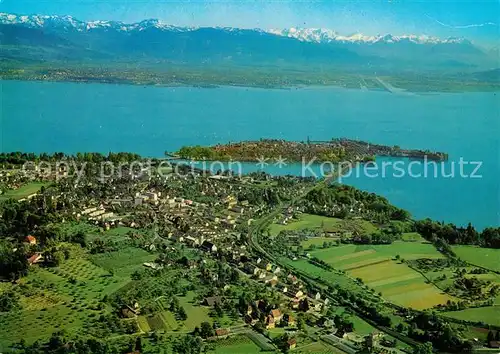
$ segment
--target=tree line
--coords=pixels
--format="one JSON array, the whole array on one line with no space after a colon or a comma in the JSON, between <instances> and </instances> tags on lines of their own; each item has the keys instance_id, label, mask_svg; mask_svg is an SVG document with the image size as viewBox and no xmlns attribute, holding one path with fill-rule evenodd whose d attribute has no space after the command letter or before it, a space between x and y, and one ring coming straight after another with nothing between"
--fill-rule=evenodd
<instances>
[{"instance_id":1,"label":"tree line","mask_svg":"<svg viewBox=\"0 0 500 354\"><path fill-rule=\"evenodd\" d=\"M140 160L141 156L135 153L121 152L116 153L110 152L108 154L104 154L97 152L85 152L83 153L79 152L74 155L62 153L63 152L45 153L37 154L33 153L17 152L9 152L7 153L0 153L0 164L22 165L27 162L45 161L52 162L64 160L73 160L83 162L90 162L97 163L107 161L118 163L119 162L130 162Z\"/></svg>"},{"instance_id":2,"label":"tree line","mask_svg":"<svg viewBox=\"0 0 500 354\"><path fill-rule=\"evenodd\" d=\"M419 221L415 221L415 225L416 231L429 241L439 242L442 247L446 248L446 244L453 245L474 245L491 248L500 248L500 228L495 228L491 227L479 232L469 223L467 227L459 227L451 223L447 224L433 221L429 219Z\"/></svg>"}]
</instances>

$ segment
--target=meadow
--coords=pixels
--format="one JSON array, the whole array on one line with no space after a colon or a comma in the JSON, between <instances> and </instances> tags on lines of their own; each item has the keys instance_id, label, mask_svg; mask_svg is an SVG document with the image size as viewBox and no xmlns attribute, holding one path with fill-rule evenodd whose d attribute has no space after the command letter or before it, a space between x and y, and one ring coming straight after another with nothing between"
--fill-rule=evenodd
<instances>
[{"instance_id":1,"label":"meadow","mask_svg":"<svg viewBox=\"0 0 500 354\"><path fill-rule=\"evenodd\" d=\"M233 336L226 339L217 341L216 347L213 349L208 351L208 353L215 354L249 354L260 353L261 351L260 347L255 344L251 339L244 335L236 335L238 336Z\"/></svg>"},{"instance_id":2,"label":"meadow","mask_svg":"<svg viewBox=\"0 0 500 354\"><path fill-rule=\"evenodd\" d=\"M301 214L298 220L291 221L285 225L279 224L274 224L270 225L270 234L273 236L277 235L284 230L294 230L309 229L318 230L324 232L362 231L370 234L376 231L376 227L368 221L359 219L360 220L346 220L342 219L309 214Z\"/></svg>"},{"instance_id":3,"label":"meadow","mask_svg":"<svg viewBox=\"0 0 500 354\"><path fill-rule=\"evenodd\" d=\"M17 200L25 198L33 194L38 192L41 188L43 186L47 186L48 184L49 183L34 182L33 183L29 183L20 187L20 188L13 190L9 190L5 192L6 193L0 195L0 200L13 198Z\"/></svg>"},{"instance_id":4,"label":"meadow","mask_svg":"<svg viewBox=\"0 0 500 354\"><path fill-rule=\"evenodd\" d=\"M500 305L493 306L475 308L471 308L460 311L445 312L446 316L462 320L473 321L482 321L482 322L498 326L500 326Z\"/></svg>"},{"instance_id":5,"label":"meadow","mask_svg":"<svg viewBox=\"0 0 500 354\"><path fill-rule=\"evenodd\" d=\"M92 255L89 258L94 264L112 273L121 277L129 277L135 271L142 268L143 263L148 262L152 262L158 257L142 249L131 247L126 247L126 248L116 251Z\"/></svg>"},{"instance_id":6,"label":"meadow","mask_svg":"<svg viewBox=\"0 0 500 354\"><path fill-rule=\"evenodd\" d=\"M109 229L109 230L102 232L95 230L90 230L86 232L86 240L91 242L97 239L101 239L112 238L116 242L121 242L129 240L131 238L127 235L131 232L134 233L138 233L135 229L123 226L117 226L119 227Z\"/></svg>"},{"instance_id":7,"label":"meadow","mask_svg":"<svg viewBox=\"0 0 500 354\"><path fill-rule=\"evenodd\" d=\"M489 269L500 273L500 249L482 248L477 247L473 246L461 246L453 246L453 250L457 255L459 257L465 261L471 264Z\"/></svg>"},{"instance_id":8,"label":"meadow","mask_svg":"<svg viewBox=\"0 0 500 354\"><path fill-rule=\"evenodd\" d=\"M453 299L432 284L428 284L423 276L401 261L402 259L409 260L423 258L444 258L432 245L424 242L411 242L397 241L389 245L344 245L311 251L310 254L338 269L346 271L352 277L359 278L369 287L382 294L384 298L396 304L417 309L426 309Z\"/></svg>"}]
</instances>

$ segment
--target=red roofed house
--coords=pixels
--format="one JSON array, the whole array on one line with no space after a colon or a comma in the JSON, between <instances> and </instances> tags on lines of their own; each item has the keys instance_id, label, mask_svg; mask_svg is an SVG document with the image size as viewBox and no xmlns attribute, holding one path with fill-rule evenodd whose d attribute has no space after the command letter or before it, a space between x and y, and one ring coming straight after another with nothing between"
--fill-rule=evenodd
<instances>
[{"instance_id":1,"label":"red roofed house","mask_svg":"<svg viewBox=\"0 0 500 354\"><path fill-rule=\"evenodd\" d=\"M24 242L29 244L32 245L36 245L37 241L35 237L30 235L29 235L25 237Z\"/></svg>"},{"instance_id":2,"label":"red roofed house","mask_svg":"<svg viewBox=\"0 0 500 354\"><path fill-rule=\"evenodd\" d=\"M35 254L30 257L29 257L27 261L28 261L29 265L32 265L39 262L43 257L40 253L35 253Z\"/></svg>"},{"instance_id":3,"label":"red roofed house","mask_svg":"<svg viewBox=\"0 0 500 354\"><path fill-rule=\"evenodd\" d=\"M275 322L280 322L283 316L282 315L279 309L274 309L270 311L270 315L274 318Z\"/></svg>"},{"instance_id":4,"label":"red roofed house","mask_svg":"<svg viewBox=\"0 0 500 354\"><path fill-rule=\"evenodd\" d=\"M221 338L221 337L223 338L228 336L230 331L231 330L223 328L219 328L215 330L217 337Z\"/></svg>"}]
</instances>

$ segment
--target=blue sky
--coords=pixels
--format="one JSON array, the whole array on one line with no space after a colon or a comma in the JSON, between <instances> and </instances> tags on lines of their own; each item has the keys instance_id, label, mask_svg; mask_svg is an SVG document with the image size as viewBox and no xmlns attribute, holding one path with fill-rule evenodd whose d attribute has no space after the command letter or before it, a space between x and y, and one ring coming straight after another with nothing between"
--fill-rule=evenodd
<instances>
[{"instance_id":1,"label":"blue sky","mask_svg":"<svg viewBox=\"0 0 500 354\"><path fill-rule=\"evenodd\" d=\"M133 22L148 18L157 18L167 23L178 25L211 26L225 26L249 28L320 27L333 29L343 34L358 32L371 35L389 33L397 35L410 33L433 35L442 37L453 36L464 37L490 45L498 45L499 35L500 0L486 0L464 1L436 0L405 1L399 0L383 1L371 0L357 1L353 0L325 1L201 1L139 0L0 0L0 11L24 14L47 14L70 15L83 20L117 20L127 22Z\"/></svg>"}]
</instances>

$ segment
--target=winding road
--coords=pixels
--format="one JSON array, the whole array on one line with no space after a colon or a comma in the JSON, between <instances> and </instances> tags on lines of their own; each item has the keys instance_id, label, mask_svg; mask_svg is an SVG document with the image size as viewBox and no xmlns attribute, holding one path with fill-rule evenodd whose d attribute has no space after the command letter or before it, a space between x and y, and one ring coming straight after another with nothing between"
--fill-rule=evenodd
<instances>
[{"instance_id":1,"label":"winding road","mask_svg":"<svg viewBox=\"0 0 500 354\"><path fill-rule=\"evenodd\" d=\"M310 192L315 189L321 188L328 185L342 173L342 169L335 173L321 180L316 184L288 202L279 204L273 211L255 222L253 227L249 231L248 238L248 242L251 248L259 255L266 258L284 269L290 266L279 262L279 258L272 255L261 246L258 241L258 237L262 232L264 228L271 224L275 217L291 206L292 206L302 199ZM379 325L373 321L363 317L361 311L353 303L348 307L365 321L375 328L411 346L415 346L419 343L387 327ZM300 269L294 268L294 272L304 280L320 289L330 286L326 281L319 281ZM338 301L332 296L325 293L325 297L336 303Z\"/></svg>"}]
</instances>

